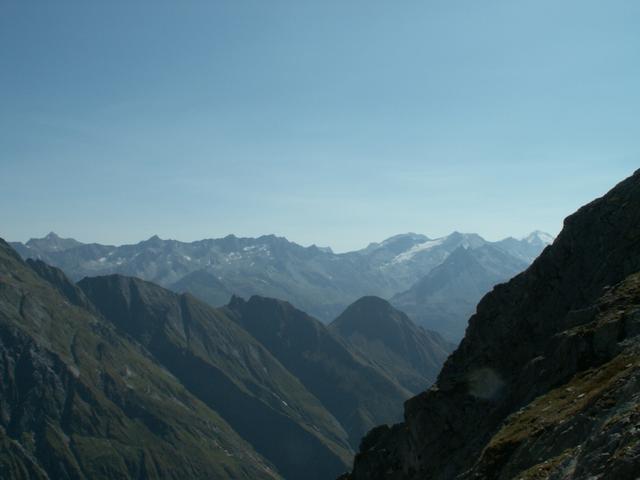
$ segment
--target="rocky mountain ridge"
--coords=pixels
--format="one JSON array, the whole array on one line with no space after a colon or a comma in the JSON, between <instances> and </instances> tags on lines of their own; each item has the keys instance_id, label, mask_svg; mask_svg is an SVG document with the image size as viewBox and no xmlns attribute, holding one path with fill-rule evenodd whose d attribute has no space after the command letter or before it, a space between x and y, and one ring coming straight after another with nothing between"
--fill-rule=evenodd
<instances>
[{"instance_id":1,"label":"rocky mountain ridge","mask_svg":"<svg viewBox=\"0 0 640 480\"><path fill-rule=\"evenodd\" d=\"M640 336L640 170L606 194L567 218L559 236L526 271L496 288L481 300L461 344L446 362L434 387L406 402L404 423L375 428L363 440L349 479L540 479L635 479L640 468L640 430L636 429L640 411L639 362Z\"/></svg>"},{"instance_id":2,"label":"rocky mountain ridge","mask_svg":"<svg viewBox=\"0 0 640 480\"><path fill-rule=\"evenodd\" d=\"M0 240L0 444L0 477L13 479L160 478L282 478L271 463L259 454L231 428L225 420L204 405L139 345L124 337L99 316L79 306L61 293L65 284L56 285L55 280L61 278L59 272L48 272L41 278L44 269L32 270L5 242Z\"/></svg>"},{"instance_id":3,"label":"rocky mountain ridge","mask_svg":"<svg viewBox=\"0 0 640 480\"><path fill-rule=\"evenodd\" d=\"M493 245L485 244L475 248L457 247L443 262L418 281L409 290L394 295L390 300L393 305L405 312L417 322L427 328L437 330L448 338L457 341L463 337L469 317L473 314L480 299L496 285L508 280L526 268L529 264Z\"/></svg>"},{"instance_id":4,"label":"rocky mountain ridge","mask_svg":"<svg viewBox=\"0 0 640 480\"><path fill-rule=\"evenodd\" d=\"M330 478L347 468L361 436L376 423L399 421L402 402L413 394L361 350L357 350L321 322L283 301L255 296L246 301L237 297L225 308L216 309L188 294L177 294L152 283L119 275L88 277L74 285L62 271L39 260L24 260L4 242L0 242L0 392L0 441L4 447L0 457L0 476L10 478ZM439 351L433 353L433 369L438 370L445 358ZM409 361L400 355L394 359L405 368ZM427 388L435 372L416 388ZM432 344L418 345L428 352Z\"/></svg>"},{"instance_id":5,"label":"rocky mountain ridge","mask_svg":"<svg viewBox=\"0 0 640 480\"><path fill-rule=\"evenodd\" d=\"M372 362L372 358L351 347L322 323L284 301L255 296L246 301L235 296L226 309L231 317L259 341L332 413L348 433L349 440L355 451L362 436L375 425L374 418L385 418L391 422L399 420L401 411L397 407L413 394L413 390L407 390L403 383ZM423 378L419 389L423 390L432 383L436 373L446 358L445 354L436 357L432 367L432 378ZM432 345L422 343L422 339L417 339L418 345L434 356L441 352L431 352ZM394 365L407 361L401 354ZM410 371L415 374L415 368Z\"/></svg>"},{"instance_id":6,"label":"rocky mountain ridge","mask_svg":"<svg viewBox=\"0 0 640 480\"><path fill-rule=\"evenodd\" d=\"M498 280L489 275L492 281L503 281L518 273L541 252L546 237L534 234L520 241L512 238L497 242L488 242L478 235L455 232L445 237L432 239L423 235L411 234L398 235L358 251L340 254L315 246L303 247L280 237L268 235L257 238L240 238L230 235L224 238L203 240L189 243L162 239L156 236L134 245L111 246L95 244L82 244L71 239L62 239L52 233L43 239L30 240L24 244L18 242L11 244L25 258L40 259L61 269L75 281L87 276L118 274L138 277L156 283L180 293L188 292L214 306L223 306L233 294L247 298L256 295L284 299L328 324L350 304L362 296L372 295L388 298L409 290L458 248L463 247L474 250L484 246L493 246L495 251L511 259L505 264L511 266ZM478 298L465 299L467 305L475 305ZM446 308L439 311L440 317L451 314ZM433 330L436 324L424 325ZM444 323L458 321L445 318ZM419 316L416 321L423 322L424 318Z\"/></svg>"},{"instance_id":7,"label":"rocky mountain ridge","mask_svg":"<svg viewBox=\"0 0 640 480\"><path fill-rule=\"evenodd\" d=\"M434 382L442 365L453 349L453 344L448 343L444 338L435 332L426 330L412 322L404 313L396 309L389 302L377 297L363 297L352 304L335 320L329 326L330 330L352 345L352 349L361 353L362 357L369 361L413 394L419 393Z\"/></svg>"}]
</instances>

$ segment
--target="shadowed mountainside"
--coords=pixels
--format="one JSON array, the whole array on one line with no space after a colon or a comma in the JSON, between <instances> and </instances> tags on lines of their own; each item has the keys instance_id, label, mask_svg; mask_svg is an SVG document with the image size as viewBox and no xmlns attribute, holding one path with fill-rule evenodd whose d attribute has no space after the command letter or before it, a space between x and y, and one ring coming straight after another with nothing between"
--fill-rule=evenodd
<instances>
[{"instance_id":1,"label":"shadowed mountainside","mask_svg":"<svg viewBox=\"0 0 640 480\"><path fill-rule=\"evenodd\" d=\"M246 301L235 296L226 309L233 318L259 341L290 371L305 385L339 421L348 433L351 444L356 448L363 434L377 423L390 423L400 419L402 401L410 397L411 393L366 361L353 354L342 340L331 333L325 325L283 301L255 296Z\"/></svg>"},{"instance_id":2,"label":"shadowed mountainside","mask_svg":"<svg viewBox=\"0 0 640 480\"><path fill-rule=\"evenodd\" d=\"M640 224L640 170L601 198L593 201L565 220L564 229L551 247L546 249L528 270L495 289L481 300L462 343L447 361L433 388L405 403L405 421L392 427L377 427L364 438L348 479L538 479L635 479L640 468L640 432L636 427L640 410Z\"/></svg>"},{"instance_id":3,"label":"shadowed mountainside","mask_svg":"<svg viewBox=\"0 0 640 480\"><path fill-rule=\"evenodd\" d=\"M0 425L0 477L16 479L84 479L143 478L147 479L218 478L280 478L271 464L258 454L215 412L209 409L138 345L119 335L115 328L100 317L74 304L81 296L63 296L60 291L68 285L61 273L40 268L33 270L4 242L0 240Z\"/></svg>"},{"instance_id":4,"label":"shadowed mountainside","mask_svg":"<svg viewBox=\"0 0 640 480\"><path fill-rule=\"evenodd\" d=\"M374 299L356 328L377 329L381 318L399 326L386 332L386 342L393 346L405 344L411 334L418 343L382 357L377 348L364 348L284 301L254 296L248 302L235 297L229 306L218 310L188 294L177 294L144 280L119 275L85 278L75 285L60 270L36 259L25 262L4 242L0 246L0 335L5 373L0 378L2 410L0 472L12 478L280 478L328 479L345 470L362 435L374 424L398 421L403 401L433 381L419 368L420 358L429 360L429 369L438 367L444 360L438 335L424 332L382 299ZM204 422L198 429L191 423Z\"/></svg>"},{"instance_id":5,"label":"shadowed mountainside","mask_svg":"<svg viewBox=\"0 0 640 480\"><path fill-rule=\"evenodd\" d=\"M492 245L483 245L474 249L461 246L455 250L439 265L432 270L409 289L392 297L391 303L401 310L405 312L419 324L439 332L452 341L458 342L464 335L468 319L475 311L476 306L482 297L492 289L494 285L508 280L527 267L527 263Z\"/></svg>"},{"instance_id":6,"label":"shadowed mountainside","mask_svg":"<svg viewBox=\"0 0 640 480\"><path fill-rule=\"evenodd\" d=\"M402 312L394 308L386 301L377 297L363 297L352 304L335 320L329 326L330 330L350 344L354 350L409 391L416 394L424 390L434 382L444 362L453 349L453 345L444 340L440 335L435 332L425 330L415 324Z\"/></svg>"},{"instance_id":7,"label":"shadowed mountainside","mask_svg":"<svg viewBox=\"0 0 640 480\"><path fill-rule=\"evenodd\" d=\"M271 461L286 478L325 478L344 467L351 455L346 434L338 422L302 384L256 340L220 311L186 294L180 295L148 282L128 277L113 276L86 278L77 284L105 318L112 322L118 329L138 341L194 395L219 414L262 455Z\"/></svg>"}]
</instances>

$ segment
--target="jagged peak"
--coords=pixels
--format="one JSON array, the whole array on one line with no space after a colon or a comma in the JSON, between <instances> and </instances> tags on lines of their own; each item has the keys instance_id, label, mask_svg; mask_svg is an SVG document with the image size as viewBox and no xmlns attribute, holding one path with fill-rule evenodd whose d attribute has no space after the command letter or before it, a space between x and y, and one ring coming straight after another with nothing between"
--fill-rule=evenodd
<instances>
[{"instance_id":1,"label":"jagged peak","mask_svg":"<svg viewBox=\"0 0 640 480\"><path fill-rule=\"evenodd\" d=\"M232 309L236 309L244 306L247 302L244 298L239 296L233 293L227 305L228 307Z\"/></svg>"},{"instance_id":2,"label":"jagged peak","mask_svg":"<svg viewBox=\"0 0 640 480\"><path fill-rule=\"evenodd\" d=\"M548 245L552 244L555 239L552 235L545 232L539 230L535 230L521 240L531 244L536 243L542 243Z\"/></svg>"},{"instance_id":3,"label":"jagged peak","mask_svg":"<svg viewBox=\"0 0 640 480\"><path fill-rule=\"evenodd\" d=\"M532 445L524 442L530 436L519 431L518 436L490 438L511 414L519 415L541 395L556 391L571 392L574 388L562 388L581 372L592 375L591 367L599 365L617 355L638 330L628 329L629 318L620 318L617 327L607 312L601 322L593 322L603 307L598 302L604 291L640 271L640 169L602 197L586 205L565 220L565 226L552 246L546 248L529 269L493 290L480 301L462 342L446 362L438 378L437 387L405 402L405 424L357 455L353 478L383 478L375 475L388 469L413 468L415 478L459 477L506 478L519 477L518 472L531 471L538 460L551 465L556 454L538 457L541 451L552 452L553 441L566 433L572 424L552 418L544 427L544 432L558 430L535 448L535 458L525 459ZM590 430L580 421L580 435L572 446L573 454L585 459L584 450L595 451ZM577 398L586 397L589 406L597 405L590 395L602 392L600 379L592 392L582 390ZM638 295L624 295L630 312L637 312ZM602 426L607 415L594 416L591 408L586 415ZM489 452L483 467L477 460ZM598 442L603 445L619 444L610 434L611 443ZM610 312L618 316L621 310L615 305ZM619 478L611 470L605 478Z\"/></svg>"}]
</instances>

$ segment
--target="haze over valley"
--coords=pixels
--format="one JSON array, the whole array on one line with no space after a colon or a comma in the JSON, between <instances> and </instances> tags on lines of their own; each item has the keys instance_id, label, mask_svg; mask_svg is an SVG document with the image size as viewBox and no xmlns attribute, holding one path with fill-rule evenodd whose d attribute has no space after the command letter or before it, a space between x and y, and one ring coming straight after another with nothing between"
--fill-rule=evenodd
<instances>
[{"instance_id":1,"label":"haze over valley","mask_svg":"<svg viewBox=\"0 0 640 480\"><path fill-rule=\"evenodd\" d=\"M418 324L442 334L453 343L459 341L476 304L495 284L505 281L526 268L553 239L549 234L537 231L520 240L510 237L497 242L488 242L478 235L455 232L445 237L434 239L414 233L397 235L357 251L335 254L329 248L303 247L280 237L268 235L257 238L238 238L232 235L219 239L208 239L188 243L154 237L133 245L113 246L83 243L51 233L44 238L11 244L24 258L39 259L60 268L72 279L77 281L85 277L118 273L154 282L179 293L188 292L213 306L224 306L234 294L243 298L258 295L283 299L328 323L339 315L347 306L363 296L372 295L385 298L412 317Z\"/></svg>"},{"instance_id":2,"label":"haze over valley","mask_svg":"<svg viewBox=\"0 0 640 480\"><path fill-rule=\"evenodd\" d=\"M627 0L450 1L146 0L0 0L0 480L640 480L640 3Z\"/></svg>"}]
</instances>

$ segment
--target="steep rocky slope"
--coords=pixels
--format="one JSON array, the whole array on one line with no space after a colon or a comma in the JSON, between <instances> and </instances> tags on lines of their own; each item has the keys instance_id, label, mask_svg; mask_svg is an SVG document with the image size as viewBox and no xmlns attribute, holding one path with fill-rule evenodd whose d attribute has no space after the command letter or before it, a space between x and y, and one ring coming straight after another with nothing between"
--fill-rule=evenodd
<instances>
[{"instance_id":1,"label":"steep rocky slope","mask_svg":"<svg viewBox=\"0 0 640 480\"><path fill-rule=\"evenodd\" d=\"M414 323L402 312L394 308L386 301L378 297L369 296L361 298L348 307L340 316L329 325L330 330L342 338L366 359L392 379L414 394L421 392L434 382L444 362L453 349L453 345L444 340L438 333L425 330Z\"/></svg>"},{"instance_id":2,"label":"steep rocky slope","mask_svg":"<svg viewBox=\"0 0 640 480\"><path fill-rule=\"evenodd\" d=\"M446 336L449 340L457 342L463 337L469 317L474 313L479 300L497 284L506 281L525 269L528 264L496 246L485 244L474 249L460 246L449 255L445 260L417 282L409 289L392 297L391 303L406 313L419 324L426 328L434 330Z\"/></svg>"},{"instance_id":3,"label":"steep rocky slope","mask_svg":"<svg viewBox=\"0 0 640 480\"><path fill-rule=\"evenodd\" d=\"M0 473L11 478L185 478L331 478L347 468L361 436L375 424L399 421L403 401L432 382L433 371L424 376L422 360L436 370L446 356L438 348L438 335L428 335L382 299L374 299L376 308L358 308L373 299L363 299L345 318L345 332L338 333L284 301L254 296L246 302L236 297L225 309L216 309L187 294L177 294L144 280L116 275L86 278L75 285L58 269L38 260L22 261L8 245L2 244L2 292L17 291L0 299L0 335L5 369L0 377L5 424L0 424ZM360 327L347 318L358 312L366 314L371 328L380 323L373 313L381 313L392 326L385 339L392 348L383 354L372 344L368 348L346 339ZM79 388L96 390L89 396L77 393ZM407 340L425 339L425 345L407 344ZM197 405L195 413L181 413L192 404ZM35 427L44 421L52 430ZM191 426L201 420L204 430ZM86 430L94 420L99 426ZM113 422L123 426L115 432ZM13 327L23 332L18 338ZM112 352L102 345L108 341Z\"/></svg>"},{"instance_id":4,"label":"steep rocky slope","mask_svg":"<svg viewBox=\"0 0 640 480\"><path fill-rule=\"evenodd\" d=\"M363 434L376 424L398 421L401 417L401 403L411 396L410 392L388 377L379 369L351 352L346 344L332 334L324 324L284 301L255 296L246 301L235 296L226 309L230 317L234 319L261 343L321 401L328 411L332 413L348 433L350 442L356 448Z\"/></svg>"},{"instance_id":5,"label":"steep rocky slope","mask_svg":"<svg viewBox=\"0 0 640 480\"><path fill-rule=\"evenodd\" d=\"M637 427L640 412L639 355L640 337L640 171L565 220L564 229L551 247L547 248L528 270L495 289L481 301L460 346L446 362L435 386L405 403L405 423L375 428L363 439L350 479L509 479L513 478L636 479L640 468L640 431Z\"/></svg>"},{"instance_id":6,"label":"steep rocky slope","mask_svg":"<svg viewBox=\"0 0 640 480\"><path fill-rule=\"evenodd\" d=\"M15 479L102 479L125 478L155 479L212 478L279 478L272 465L262 457L217 414L185 389L175 377L150 357L144 349L120 335L111 325L95 314L77 305L80 295L63 296L65 282L61 273L43 268L31 269L4 241L0 241L0 477Z\"/></svg>"},{"instance_id":7,"label":"steep rocky slope","mask_svg":"<svg viewBox=\"0 0 640 480\"><path fill-rule=\"evenodd\" d=\"M85 278L78 285L104 317L124 333L138 341L194 395L219 414L264 457L271 461L285 478L323 479L339 473L352 456L346 433L332 414L327 411L314 395L257 341L221 311L201 302L188 294L179 295L149 282L117 275Z\"/></svg>"}]
</instances>

